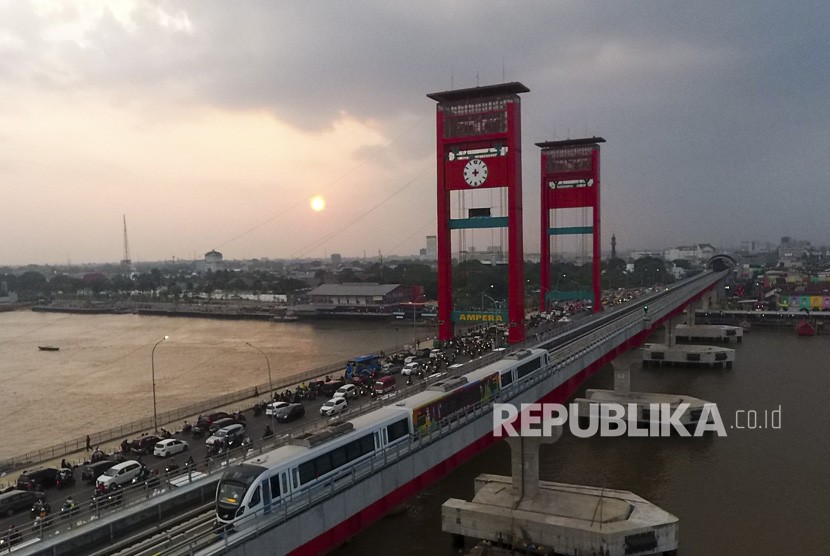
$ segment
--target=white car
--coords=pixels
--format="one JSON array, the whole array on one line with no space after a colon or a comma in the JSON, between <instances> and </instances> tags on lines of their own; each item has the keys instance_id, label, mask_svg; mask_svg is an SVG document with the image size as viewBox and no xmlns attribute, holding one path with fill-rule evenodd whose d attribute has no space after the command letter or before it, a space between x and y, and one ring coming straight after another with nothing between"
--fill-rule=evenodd
<instances>
[{"instance_id":1,"label":"white car","mask_svg":"<svg viewBox=\"0 0 830 556\"><path fill-rule=\"evenodd\" d=\"M429 358L433 359L441 357L443 353L441 349L435 348L430 351Z\"/></svg>"},{"instance_id":2,"label":"white car","mask_svg":"<svg viewBox=\"0 0 830 556\"><path fill-rule=\"evenodd\" d=\"M155 444L153 454L159 457L166 457L189 450L187 442L183 440L170 438L162 440Z\"/></svg>"},{"instance_id":3,"label":"white car","mask_svg":"<svg viewBox=\"0 0 830 556\"><path fill-rule=\"evenodd\" d=\"M414 361L406 364L403 368L401 372L404 375L409 376L413 374L416 374L420 372L420 362Z\"/></svg>"},{"instance_id":4,"label":"white car","mask_svg":"<svg viewBox=\"0 0 830 556\"><path fill-rule=\"evenodd\" d=\"M289 404L288 402L279 401L273 402L266 405L265 414L268 416L276 415L280 409L288 406Z\"/></svg>"},{"instance_id":5,"label":"white car","mask_svg":"<svg viewBox=\"0 0 830 556\"><path fill-rule=\"evenodd\" d=\"M346 409L347 405L347 400L342 397L336 397L329 400L323 404L320 409L320 414L323 416L330 416L338 414L342 412Z\"/></svg>"},{"instance_id":6,"label":"white car","mask_svg":"<svg viewBox=\"0 0 830 556\"><path fill-rule=\"evenodd\" d=\"M110 488L127 484L141 472L142 466L138 461L133 460L129 460L118 464L110 468L97 478L96 483L109 489Z\"/></svg>"},{"instance_id":7,"label":"white car","mask_svg":"<svg viewBox=\"0 0 830 556\"><path fill-rule=\"evenodd\" d=\"M334 394L333 393L333 398L337 398L342 397L348 399L352 399L358 397L358 392L357 387L353 384L345 384L336 390Z\"/></svg>"}]
</instances>

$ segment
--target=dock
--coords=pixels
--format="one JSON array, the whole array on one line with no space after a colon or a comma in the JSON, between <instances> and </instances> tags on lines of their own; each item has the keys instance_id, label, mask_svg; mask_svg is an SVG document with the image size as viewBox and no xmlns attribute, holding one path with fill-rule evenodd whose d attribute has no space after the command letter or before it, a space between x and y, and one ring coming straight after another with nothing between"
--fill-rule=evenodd
<instances>
[{"instance_id":1,"label":"dock","mask_svg":"<svg viewBox=\"0 0 830 556\"><path fill-rule=\"evenodd\" d=\"M633 404L637 406L637 422L645 424L668 424L668 416L659 410L659 406L667 406L673 412L682 404L688 404L688 409L680 416L680 422L687 427L696 427L705 408L714 406L717 404L686 395L644 392L622 392L613 390L587 389L585 398L578 398L573 401L578 405L580 418L601 415L598 410L603 403L608 403L624 405Z\"/></svg>"},{"instance_id":2,"label":"dock","mask_svg":"<svg viewBox=\"0 0 830 556\"><path fill-rule=\"evenodd\" d=\"M735 350L728 348L717 346L687 345L676 345L654 344L646 343L643 348L643 366L662 366L666 365L689 366L700 366L716 368L731 368L735 358Z\"/></svg>"},{"instance_id":3,"label":"dock","mask_svg":"<svg viewBox=\"0 0 830 556\"><path fill-rule=\"evenodd\" d=\"M735 338L736 342L741 344L744 330L739 326L722 325L702 324L689 325L684 324L677 324L674 328L674 336L675 340L696 341L713 341L726 343Z\"/></svg>"}]
</instances>

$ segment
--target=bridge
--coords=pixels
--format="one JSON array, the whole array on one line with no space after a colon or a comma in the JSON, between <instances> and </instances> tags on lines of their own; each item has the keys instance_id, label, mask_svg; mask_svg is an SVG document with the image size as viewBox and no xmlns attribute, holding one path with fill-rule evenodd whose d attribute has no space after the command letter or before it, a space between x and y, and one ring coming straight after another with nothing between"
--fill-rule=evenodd
<instances>
[{"instance_id":1,"label":"bridge","mask_svg":"<svg viewBox=\"0 0 830 556\"><path fill-rule=\"evenodd\" d=\"M249 526L231 534L218 534L211 525L215 516L214 505L208 498L223 468L204 477L180 479L180 486L109 515L106 519L92 520L82 526L15 550L17 554L59 554L89 552L84 543L93 539L106 544L103 553L112 553L117 542L121 554L292 554L320 553L335 547L497 441L492 434L492 403L566 402L586 379L620 354L642 344L653 330L699 301L708 306L714 287L727 272L710 270L676 284L666 290L529 339L514 348L547 349L550 364L501 388L494 397L465 407L434 425L426 434L409 434L408 438L353 465L347 465L303 491L282 497L249 519ZM503 354L493 353L454 370L453 374L465 374L498 360ZM378 401L362 405L344 418L349 419L379 408ZM399 391L395 402L422 391L425 386L417 384ZM155 537L138 536L136 526L154 522ZM186 518L172 519L171 514L182 514L189 507ZM242 461L241 457L226 462L229 466Z\"/></svg>"}]
</instances>

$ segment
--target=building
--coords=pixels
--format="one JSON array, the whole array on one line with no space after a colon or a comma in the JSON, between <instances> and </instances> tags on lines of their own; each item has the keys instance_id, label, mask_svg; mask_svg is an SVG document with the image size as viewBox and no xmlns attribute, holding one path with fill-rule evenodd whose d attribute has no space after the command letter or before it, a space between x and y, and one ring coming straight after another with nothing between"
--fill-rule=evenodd
<instances>
[{"instance_id":1,"label":"building","mask_svg":"<svg viewBox=\"0 0 830 556\"><path fill-rule=\"evenodd\" d=\"M223 256L220 252L213 250L206 252L204 258L205 272L216 272L220 271L224 269Z\"/></svg>"},{"instance_id":2,"label":"building","mask_svg":"<svg viewBox=\"0 0 830 556\"><path fill-rule=\"evenodd\" d=\"M796 268L801 266L802 262L802 256L811 251L811 246L809 241L795 240L789 236L781 237L780 245L778 249L778 265L784 268Z\"/></svg>"},{"instance_id":3,"label":"building","mask_svg":"<svg viewBox=\"0 0 830 556\"><path fill-rule=\"evenodd\" d=\"M682 246L665 250L662 255L662 258L667 261L684 260L689 262L698 266L703 266L713 255L717 253L717 249L708 243L701 243L688 246Z\"/></svg>"},{"instance_id":4,"label":"building","mask_svg":"<svg viewBox=\"0 0 830 556\"><path fill-rule=\"evenodd\" d=\"M437 259L437 236L426 236L426 246L425 259L433 261Z\"/></svg>"},{"instance_id":5,"label":"building","mask_svg":"<svg viewBox=\"0 0 830 556\"><path fill-rule=\"evenodd\" d=\"M398 284L356 283L346 283L342 284L322 284L308 293L310 303L318 308L335 309L365 309L375 311L405 302L411 301L411 287Z\"/></svg>"},{"instance_id":6,"label":"building","mask_svg":"<svg viewBox=\"0 0 830 556\"><path fill-rule=\"evenodd\" d=\"M330 261L332 266L334 267L338 267L343 264L342 263L342 255L338 253L334 253L330 255Z\"/></svg>"}]
</instances>

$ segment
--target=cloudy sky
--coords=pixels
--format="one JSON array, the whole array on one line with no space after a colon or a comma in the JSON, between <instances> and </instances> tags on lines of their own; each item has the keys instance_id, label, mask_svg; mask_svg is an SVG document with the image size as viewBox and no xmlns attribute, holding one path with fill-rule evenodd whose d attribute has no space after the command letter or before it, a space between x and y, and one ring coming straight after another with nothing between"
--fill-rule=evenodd
<instances>
[{"instance_id":1,"label":"cloudy sky","mask_svg":"<svg viewBox=\"0 0 830 556\"><path fill-rule=\"evenodd\" d=\"M699 241L728 246L752 239L776 242L782 234L830 244L828 176L830 47L826 26L830 5L825 2L755 2L353 1L0 1L0 264L107 262L122 258L122 215L126 215L132 259L142 261L198 257L214 247L231 258L413 253L435 232L435 106L426 93L519 80L531 90L522 96L523 170L526 251L539 251L539 141L600 135L608 139L602 150L603 246L615 231L620 249L658 248ZM325 210L312 212L308 201L317 194L325 198ZM479 249L490 242L477 237Z\"/></svg>"}]
</instances>

